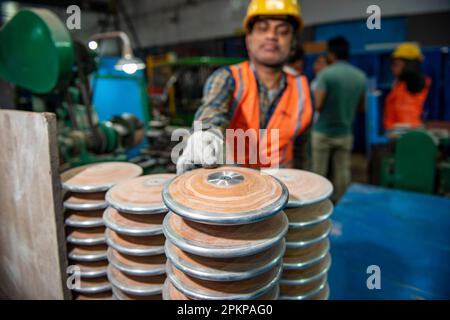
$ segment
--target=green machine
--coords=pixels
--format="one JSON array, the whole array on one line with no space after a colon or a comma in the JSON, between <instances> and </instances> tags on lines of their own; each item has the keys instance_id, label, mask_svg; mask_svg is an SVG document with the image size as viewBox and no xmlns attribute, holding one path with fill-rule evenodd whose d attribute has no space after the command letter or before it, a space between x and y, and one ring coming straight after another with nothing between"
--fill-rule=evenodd
<instances>
[{"instance_id":1,"label":"green machine","mask_svg":"<svg viewBox=\"0 0 450 320\"><path fill-rule=\"evenodd\" d=\"M448 134L440 136L429 130L421 129L404 132L391 140L391 149L393 149L390 155L383 157L381 165L381 185L387 187L411 191L431 194L435 193L447 196L450 196L450 161L446 157L447 152L449 145L449 139Z\"/></svg>"},{"instance_id":2,"label":"green machine","mask_svg":"<svg viewBox=\"0 0 450 320\"><path fill-rule=\"evenodd\" d=\"M81 42L73 40L62 22L52 12L42 9L28 9L20 11L0 29L0 78L12 83L32 93L25 104L30 106L25 107L23 102L18 104L18 108L39 112L55 112L58 118L58 139L60 158L62 169L100 161L126 161L126 148L137 145L145 136L144 126L137 118L129 114L117 116L105 122L99 122L92 104L92 94L88 76L96 70L96 63L92 52Z\"/></svg>"}]
</instances>

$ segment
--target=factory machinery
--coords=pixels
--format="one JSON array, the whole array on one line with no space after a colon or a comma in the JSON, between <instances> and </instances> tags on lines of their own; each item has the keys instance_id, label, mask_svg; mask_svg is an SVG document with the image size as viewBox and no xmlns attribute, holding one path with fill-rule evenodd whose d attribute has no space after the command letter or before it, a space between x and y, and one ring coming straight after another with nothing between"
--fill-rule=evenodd
<instances>
[{"instance_id":1,"label":"factory machinery","mask_svg":"<svg viewBox=\"0 0 450 320\"><path fill-rule=\"evenodd\" d=\"M20 11L0 29L0 78L16 85L20 98L16 104L18 109L42 112L54 112L58 118L58 143L61 166L61 170L85 164L102 161L127 161L126 149L138 145L145 136L145 126L134 115L125 113L114 116L108 121L100 122L92 104L92 90L88 76L96 71L95 53L87 48L84 44L72 38L62 22L51 11L40 9L28 9Z\"/></svg>"}]
</instances>

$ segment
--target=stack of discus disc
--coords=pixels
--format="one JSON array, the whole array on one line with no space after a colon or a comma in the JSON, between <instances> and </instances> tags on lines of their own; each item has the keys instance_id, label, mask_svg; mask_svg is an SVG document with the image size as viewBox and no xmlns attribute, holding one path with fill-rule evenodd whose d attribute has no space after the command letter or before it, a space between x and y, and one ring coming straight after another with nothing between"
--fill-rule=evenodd
<instances>
[{"instance_id":1,"label":"stack of discus disc","mask_svg":"<svg viewBox=\"0 0 450 320\"><path fill-rule=\"evenodd\" d=\"M284 237L288 228L288 221L283 209L288 199L288 191L285 185L270 175L262 174L257 170L235 167L222 167L214 169L199 169L188 172L175 178L163 188L163 200L171 212L165 217L163 225L166 238L165 251L168 259L166 268L167 276L163 291L163 300L188 300L277 299L279 294L279 281L282 270L282 260L285 249Z\"/></svg>"},{"instance_id":2,"label":"stack of discus disc","mask_svg":"<svg viewBox=\"0 0 450 320\"><path fill-rule=\"evenodd\" d=\"M107 204L105 197L107 190L117 183L142 175L142 169L137 165L121 162L106 162L78 167L67 171L62 174L63 189L67 192L64 202L66 232L68 248L69 265L79 268L81 279L79 287L71 288L76 294L76 299L107 299L112 297L110 284L107 278L107 249L105 235L105 229L102 217Z\"/></svg>"},{"instance_id":3,"label":"stack of discus disc","mask_svg":"<svg viewBox=\"0 0 450 320\"><path fill-rule=\"evenodd\" d=\"M164 243L165 239L162 228L162 222L168 210L164 204L161 195L164 184L176 176L172 174L154 174L140 177L118 184L109 190L106 196L109 206L104 213L103 220L107 228L106 239L108 246L108 256L109 264L107 272L108 278L112 285L114 297L120 300L150 300L161 299L162 287L166 277L165 272L166 258L164 254Z\"/></svg>"},{"instance_id":4,"label":"stack of discus disc","mask_svg":"<svg viewBox=\"0 0 450 320\"><path fill-rule=\"evenodd\" d=\"M291 169L278 169L274 175L286 185L289 191L289 202L284 210L289 220L289 228L286 238L286 250L283 263L283 273L280 282L280 299L293 299L297 300L308 299L326 300L329 295L329 287L327 281L327 274L331 264L331 257L329 253L330 244L328 238L332 226L330 218L334 207L328 198L333 190L332 184L326 179L316 174L306 171Z\"/></svg>"}]
</instances>

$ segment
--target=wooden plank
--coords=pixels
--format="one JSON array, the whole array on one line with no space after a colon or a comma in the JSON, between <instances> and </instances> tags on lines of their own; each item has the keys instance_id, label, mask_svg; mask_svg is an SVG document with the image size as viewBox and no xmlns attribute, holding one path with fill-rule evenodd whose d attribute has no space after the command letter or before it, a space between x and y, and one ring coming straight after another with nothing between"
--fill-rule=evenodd
<instances>
[{"instance_id":1,"label":"wooden plank","mask_svg":"<svg viewBox=\"0 0 450 320\"><path fill-rule=\"evenodd\" d=\"M57 135L56 118L54 114L46 113L37 113L7 110L0 110L0 228L0 294L9 299L62 299L71 297L66 285L66 274L67 262L61 198L61 186L58 171Z\"/></svg>"}]
</instances>

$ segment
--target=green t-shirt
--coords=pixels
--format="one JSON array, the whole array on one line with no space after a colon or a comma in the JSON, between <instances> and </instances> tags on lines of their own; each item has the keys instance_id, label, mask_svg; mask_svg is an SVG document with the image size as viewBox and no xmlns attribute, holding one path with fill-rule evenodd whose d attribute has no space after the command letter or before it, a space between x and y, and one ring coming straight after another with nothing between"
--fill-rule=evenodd
<instances>
[{"instance_id":1,"label":"green t-shirt","mask_svg":"<svg viewBox=\"0 0 450 320\"><path fill-rule=\"evenodd\" d=\"M315 89L325 91L325 96L321 110L317 120L314 125L314 130L329 135L337 136L351 134L353 130L353 123L361 95L365 92L366 76L362 71L348 63L343 61L338 61L324 69L318 74L315 83Z\"/></svg>"}]
</instances>

